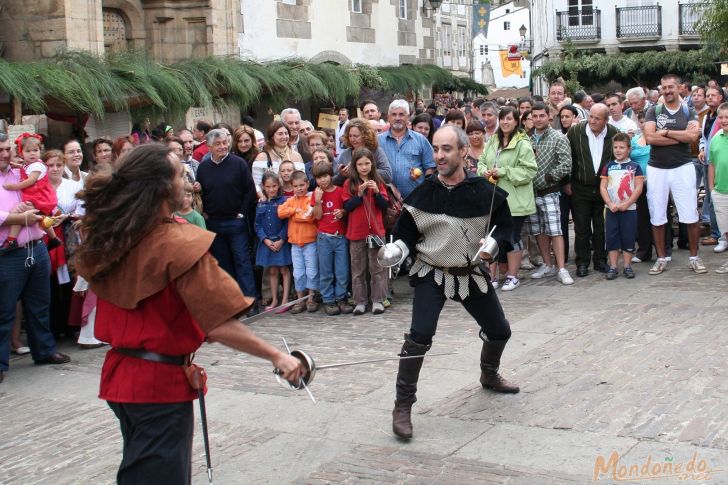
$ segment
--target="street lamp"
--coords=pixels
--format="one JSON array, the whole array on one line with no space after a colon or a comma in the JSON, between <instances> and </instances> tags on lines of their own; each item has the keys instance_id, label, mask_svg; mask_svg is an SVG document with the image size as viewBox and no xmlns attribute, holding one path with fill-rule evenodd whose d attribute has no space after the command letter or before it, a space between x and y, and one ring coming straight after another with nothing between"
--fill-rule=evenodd
<instances>
[{"instance_id":1,"label":"street lamp","mask_svg":"<svg viewBox=\"0 0 728 485\"><path fill-rule=\"evenodd\" d=\"M521 37L520 48L523 57L526 57L527 54L530 49L526 42L526 37L527 29L526 27L523 23L522 25L519 29L519 33Z\"/></svg>"}]
</instances>

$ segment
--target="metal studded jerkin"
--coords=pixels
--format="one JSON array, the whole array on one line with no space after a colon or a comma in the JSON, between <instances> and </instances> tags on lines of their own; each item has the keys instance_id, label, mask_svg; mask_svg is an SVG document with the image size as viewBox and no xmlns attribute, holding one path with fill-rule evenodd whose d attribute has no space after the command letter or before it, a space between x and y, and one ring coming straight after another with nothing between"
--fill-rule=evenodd
<instances>
[{"instance_id":1,"label":"metal studded jerkin","mask_svg":"<svg viewBox=\"0 0 728 485\"><path fill-rule=\"evenodd\" d=\"M484 294L488 292L487 280L478 269L476 274L457 276L444 272L441 268L462 268L472 266L472 261L480 246L480 240L485 237L489 216L485 215L471 218L460 218L442 214L433 214L405 204L404 208L410 213L420 233L429 235L416 243L417 254L416 259L410 271L410 275L424 276L433 271L435 282L443 287L446 296L452 299L456 294L463 300L469 295L469 279L473 281Z\"/></svg>"}]
</instances>

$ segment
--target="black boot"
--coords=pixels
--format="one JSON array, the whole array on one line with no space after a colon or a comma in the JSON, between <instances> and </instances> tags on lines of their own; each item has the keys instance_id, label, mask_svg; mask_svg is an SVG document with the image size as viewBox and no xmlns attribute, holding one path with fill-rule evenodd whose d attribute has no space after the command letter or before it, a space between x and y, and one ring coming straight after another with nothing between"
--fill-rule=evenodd
<instances>
[{"instance_id":1,"label":"black boot","mask_svg":"<svg viewBox=\"0 0 728 485\"><path fill-rule=\"evenodd\" d=\"M509 382L499 375L498 371L502 354L508 340L494 341L489 341L481 330L480 337L483 341L481 356L481 373L480 382L483 387L487 389L491 389L496 392L505 393L517 393L520 391L519 387Z\"/></svg>"},{"instance_id":2,"label":"black boot","mask_svg":"<svg viewBox=\"0 0 728 485\"><path fill-rule=\"evenodd\" d=\"M394 408L392 413L393 417L393 432L401 438L407 439L411 438L413 433L411 419L411 408L416 400L417 383L424 358L410 359L400 360L396 383L396 399ZM424 345L414 342L409 335L405 334L405 341L402 347L400 356L424 355L430 348L430 345Z\"/></svg>"}]
</instances>

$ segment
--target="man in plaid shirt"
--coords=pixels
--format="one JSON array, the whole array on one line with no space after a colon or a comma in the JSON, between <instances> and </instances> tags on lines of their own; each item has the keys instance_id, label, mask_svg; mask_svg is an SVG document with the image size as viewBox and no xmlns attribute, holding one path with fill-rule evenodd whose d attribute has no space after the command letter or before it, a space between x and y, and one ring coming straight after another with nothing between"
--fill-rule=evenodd
<instances>
[{"instance_id":1,"label":"man in plaid shirt","mask_svg":"<svg viewBox=\"0 0 728 485\"><path fill-rule=\"evenodd\" d=\"M572 161L569 143L564 135L550 126L548 109L544 103L536 103L531 109L531 118L534 124L534 132L531 139L538 167L537 175L533 182L537 212L529 216L526 222L531 234L536 236L540 252L544 263L531 277L537 279L555 275L563 285L572 285L574 281L565 266L564 236L561 229L560 198L560 182L570 174ZM553 265L551 254L552 245L557 265Z\"/></svg>"}]
</instances>

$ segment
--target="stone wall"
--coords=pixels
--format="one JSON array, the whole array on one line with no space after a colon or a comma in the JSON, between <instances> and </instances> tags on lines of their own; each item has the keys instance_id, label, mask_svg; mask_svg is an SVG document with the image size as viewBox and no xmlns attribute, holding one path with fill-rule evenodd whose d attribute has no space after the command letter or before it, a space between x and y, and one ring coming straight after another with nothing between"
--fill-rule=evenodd
<instances>
[{"instance_id":1,"label":"stone wall","mask_svg":"<svg viewBox=\"0 0 728 485\"><path fill-rule=\"evenodd\" d=\"M38 0L34 1L16 0L3 0L0 4L0 41L4 48L4 57L10 59L27 60L51 57L60 49L81 49L97 54L103 53L103 31L101 15L101 0Z\"/></svg>"},{"instance_id":2,"label":"stone wall","mask_svg":"<svg viewBox=\"0 0 728 485\"><path fill-rule=\"evenodd\" d=\"M115 48L145 49L157 60L164 62L173 62L194 57L203 57L209 55L238 55L236 36L241 26L242 17L239 12L239 3L234 0L181 0L173 2L159 0L1 0L0 6L0 53L7 59L28 60L52 57L60 49L85 50L97 55L105 54L103 12L112 12L123 17L126 28L124 34L127 41L116 36Z\"/></svg>"}]
</instances>

